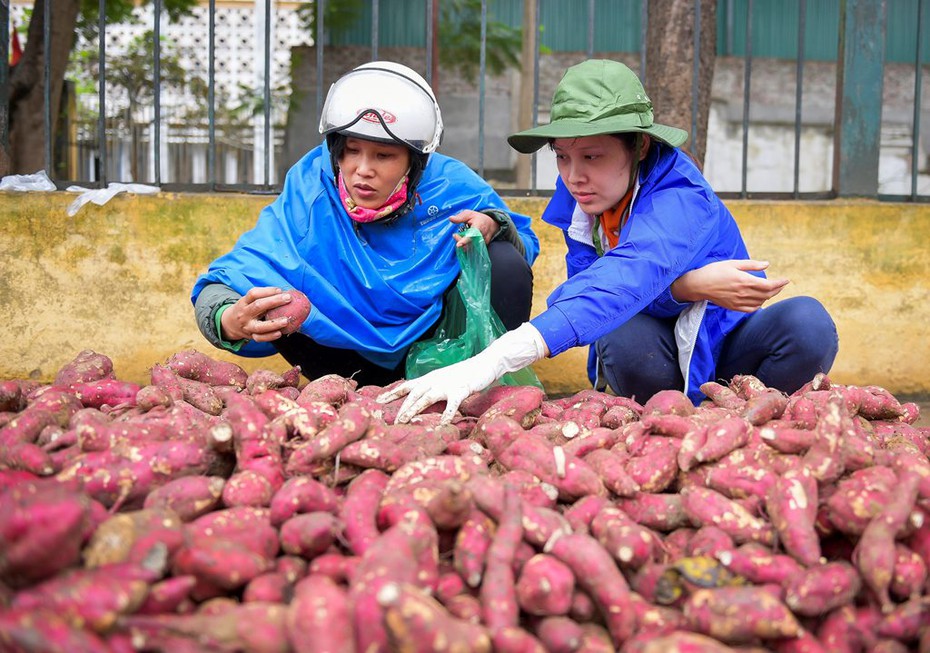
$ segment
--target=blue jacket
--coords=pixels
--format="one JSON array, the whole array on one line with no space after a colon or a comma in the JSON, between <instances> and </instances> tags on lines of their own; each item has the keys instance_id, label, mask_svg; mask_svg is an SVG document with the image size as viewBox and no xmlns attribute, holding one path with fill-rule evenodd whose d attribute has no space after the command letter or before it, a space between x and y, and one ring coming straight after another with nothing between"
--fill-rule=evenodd
<instances>
[{"instance_id":1,"label":"blue jacket","mask_svg":"<svg viewBox=\"0 0 930 653\"><path fill-rule=\"evenodd\" d=\"M620 233L619 244L599 258L592 242L593 216L583 213L560 180L541 219L563 230L567 247L566 262L568 278L547 298L548 309L531 321L545 339L552 356L579 345L590 345L640 312L663 318L678 317L679 356L687 394L696 404L704 398L698 387L712 378L723 340L748 314L725 309L706 302L679 303L671 295L670 286L680 275L714 261L750 258L736 222L690 158L683 151L655 142L642 163L629 217ZM596 359L593 346L589 353L588 376L596 384Z\"/></svg>"},{"instance_id":2,"label":"blue jacket","mask_svg":"<svg viewBox=\"0 0 930 653\"><path fill-rule=\"evenodd\" d=\"M398 365L411 344L423 335L440 317L442 297L460 272L453 235L461 227L448 219L463 210L500 209L510 216L525 247L527 260L531 265L539 253L538 239L531 229L531 218L511 212L492 188L465 164L446 156L433 153L416 188L418 199L413 209L392 223L355 223L346 213L337 194L329 153L323 144L310 151L288 171L280 196L262 211L254 228L243 234L232 250L216 259L196 281L192 291L192 302L207 284L224 283L242 295L254 286L271 286L304 291L312 305L311 314L299 330L325 346L355 350L370 361L388 368ZM265 356L277 353L272 344L249 341L237 352L244 356Z\"/></svg>"}]
</instances>

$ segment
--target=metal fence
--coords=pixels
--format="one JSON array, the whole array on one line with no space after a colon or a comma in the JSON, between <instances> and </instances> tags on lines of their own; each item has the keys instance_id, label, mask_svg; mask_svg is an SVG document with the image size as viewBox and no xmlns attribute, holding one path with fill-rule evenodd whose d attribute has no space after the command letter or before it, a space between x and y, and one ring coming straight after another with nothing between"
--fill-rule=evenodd
<instances>
[{"instance_id":1,"label":"metal fence","mask_svg":"<svg viewBox=\"0 0 930 653\"><path fill-rule=\"evenodd\" d=\"M720 67L727 64L733 85L728 107L729 122L719 137L708 138L707 168L726 171L726 181L716 185L723 196L789 198L855 196L895 201L927 201L930 197L928 158L921 145L922 85L928 0L897 0L891 13L883 0L781 0L773 4L783 19L780 30L796 34L794 53L781 52L777 58L754 56L760 0L717 0L718 13L725 30L718 37L718 77L723 77ZM197 62L205 71L200 119L178 119L177 106L166 107L163 83L165 12L161 0L154 0L150 15L154 46L151 67L151 104L135 118L121 122L107 112L114 100L107 44L106 2L99 0L97 85L93 90L75 90L97 115L62 114L53 121L49 68L53 0L35 0L44 4L45 163L57 185L103 186L112 181L151 183L167 190L277 192L283 179L281 165L292 132L286 128L287 116L275 109L276 94L295 92L291 84L283 92L271 79L272 31L284 3L256 0L251 6L256 26L253 53L265 65L255 99L257 109L246 124L228 124L217 87L217 0L202 2L207 35ZM579 58L620 54L645 72L645 42L648 0L615 0L636 27L623 26L629 46L605 41L602 18L606 0L567 3L586 36ZM475 151L465 158L475 170L496 182L500 170L487 167L490 83L487 61L487 27L493 19L494 0L480 0L481 38L473 115L460 118ZM812 5L818 18L834 11L837 24L836 62L829 70L836 93L810 100L812 61L807 58ZM327 45L304 50L313 54L314 84L302 97L303 110L312 114L301 129L313 131L325 94L326 69L339 52L326 33L326 0L313 3L316 31L306 40ZM421 71L431 84L439 73L435 50L439 0L393 0L416 4L422 17ZM540 76L552 54L538 40L533 62L533 124L544 120L552 88ZM397 13L389 0L371 0L364 5L371 60L382 58L387 49L381 42L383 15ZM0 6L0 102L5 109L10 99L8 57L10 4L5 0ZM765 96L755 98L760 80L790 99L788 117L760 118L752 113L765 113ZM534 154L530 188L516 188L502 180L498 188L507 193L546 194L539 167L549 164ZM568 0L528 0L535 3L536 25L529 27L539 33L541 17L563 9ZM911 63L891 63L885 58L889 38L899 50L902 43L913 44ZM803 163L833 170L819 187L812 187ZM773 61L793 74L768 80L759 73ZM9 112L0 110L0 144L8 147ZM694 40L699 43L702 0L693 0ZM692 121L690 133L712 128ZM759 160L759 151L768 149L768 160ZM57 138L49 138L54 123L58 125ZM813 128L808 116L821 114ZM693 88L691 101L697 105L697 88ZM819 160L804 149L816 150Z\"/></svg>"}]
</instances>

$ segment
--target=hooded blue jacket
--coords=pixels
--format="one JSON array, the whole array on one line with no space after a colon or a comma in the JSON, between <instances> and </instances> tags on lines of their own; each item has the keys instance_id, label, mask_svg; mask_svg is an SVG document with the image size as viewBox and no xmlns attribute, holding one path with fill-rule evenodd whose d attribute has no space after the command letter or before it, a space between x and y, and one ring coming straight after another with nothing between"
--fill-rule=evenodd
<instances>
[{"instance_id":1,"label":"hooded blue jacket","mask_svg":"<svg viewBox=\"0 0 930 653\"><path fill-rule=\"evenodd\" d=\"M466 165L452 158L435 153L431 155L416 189L417 200L413 209L393 222L355 223L346 213L338 196L328 150L324 143L310 151L288 171L282 192L273 203L263 209L254 228L243 234L230 252L218 257L196 281L191 296L193 303L207 284L223 283L244 295L251 287L268 286L302 290L309 298L312 308L300 331L324 346L354 350L373 363L390 368L400 363L410 346L439 319L443 295L459 274L453 235L461 227L448 219L465 209L502 211L508 213L525 247L525 256L531 265L539 253L539 244L528 216L511 212L491 187ZM267 356L277 353L272 344L249 341L237 352L244 356Z\"/></svg>"},{"instance_id":2,"label":"hooded blue jacket","mask_svg":"<svg viewBox=\"0 0 930 653\"><path fill-rule=\"evenodd\" d=\"M560 179L541 219L563 230L567 247L566 262L568 278L547 298L548 309L532 320L554 356L574 346L590 345L640 312L660 318L679 317L675 327L686 393L696 404L704 398L698 387L712 377L724 338L749 314L728 310L707 302L681 303L672 298L670 286L680 275L714 261L750 258L736 222L688 155L677 149L655 141L642 164L628 220L620 232L618 245L599 257L592 242L593 216L583 213ZM588 374L592 384L597 384L597 362L593 346L589 352Z\"/></svg>"}]
</instances>

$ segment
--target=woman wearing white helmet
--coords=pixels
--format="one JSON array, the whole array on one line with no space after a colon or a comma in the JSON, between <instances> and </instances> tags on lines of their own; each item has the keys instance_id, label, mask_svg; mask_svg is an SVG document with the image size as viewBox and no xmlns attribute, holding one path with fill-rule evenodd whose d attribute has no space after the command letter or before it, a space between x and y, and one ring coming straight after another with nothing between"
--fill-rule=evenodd
<instances>
[{"instance_id":1,"label":"woman wearing white helmet","mask_svg":"<svg viewBox=\"0 0 930 653\"><path fill-rule=\"evenodd\" d=\"M373 62L357 67L332 84L323 107L319 129L327 141L309 152L288 171L281 195L261 213L256 227L242 235L232 250L216 259L194 285L192 297L200 330L213 345L247 356L282 355L311 379L331 373L354 377L361 384L385 385L404 376L406 352L414 342L430 336L441 315L445 294L454 287L459 269L454 247L463 244L457 233L464 226L476 227L485 238L491 260L491 304L507 328L514 328L529 318L532 295L532 266L540 247L527 216L511 212L490 186L462 162L437 153L443 129L441 111L427 82L410 68L393 62ZM313 309L297 333L283 337L284 320L264 320L265 313L289 302L288 289L306 293Z\"/></svg>"}]
</instances>

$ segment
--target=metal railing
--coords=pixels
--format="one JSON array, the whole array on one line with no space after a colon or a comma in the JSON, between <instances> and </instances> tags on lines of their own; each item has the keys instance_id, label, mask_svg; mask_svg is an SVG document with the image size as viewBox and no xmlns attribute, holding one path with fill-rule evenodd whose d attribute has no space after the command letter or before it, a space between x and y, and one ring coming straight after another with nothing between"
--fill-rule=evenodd
<instances>
[{"instance_id":1,"label":"metal railing","mask_svg":"<svg viewBox=\"0 0 930 653\"><path fill-rule=\"evenodd\" d=\"M921 149L922 80L926 0L911 0L915 47L912 65L899 74L913 76L912 98L903 100L909 120L888 128L882 124L882 93L876 93L889 69L882 58L886 37L886 3L882 0L837 0L840 22L836 67L835 124L821 124L819 138L832 148L832 180L828 188L803 190L807 105L805 44L808 26L808 0L782 1L796 16L797 45L793 61L781 60L782 66L793 68L794 86L779 89L794 98L790 128L780 124L779 138L790 143L790 165L781 164L780 175L790 180L790 190L768 190L749 179L755 164L751 136L759 123L753 118L757 59L754 53L754 0L718 0L718 11L726 12L725 61L742 63L741 120L731 120L730 141L738 140L739 176L730 185L719 193L724 196L788 198L858 196L897 201L927 201L930 197L926 154ZM205 1L207 29L206 119L180 124L163 106L163 0L154 0L151 17L154 42L152 106L143 124L124 125L120 130L109 117L106 1L99 0L96 118L73 119L67 140L70 158L80 163L68 167L71 179L51 175L60 188L72 183L102 186L113 180L152 183L168 190L278 192L283 175L273 164L283 160L290 133L272 109L272 26L282 8L267 0L255 0L254 12L262 33L253 50L264 61L260 115L253 116L251 131L221 123L218 116L216 70L216 0ZM468 162L480 175L501 176L500 166L488 170L488 70L486 58L490 0L480 0L481 41L477 83L477 115L470 116L475 150ZM45 12L43 66L46 171L56 171L57 140L48 136L54 125L49 63L53 23L52 0L43 0ZM10 6L6 0L0 6L0 145L8 149L10 82L8 56ZM544 52L537 37L533 63L533 125L545 114L553 82L544 83L541 72L553 54ZM415 0L423 3L425 52L419 59L431 84L438 73L434 48L437 0ZM314 98L304 105L320 113L335 46L315 47ZM893 162L892 183L885 192L879 179L883 129L900 136L906 143ZM597 0L572 5L585 12L586 48L577 58L617 55L596 50ZM370 59L379 59L389 50L379 39L383 0L370 0L371 30ZM640 49L621 53L646 71L647 0L639 0ZM540 183L540 155L533 155L530 187L519 189L504 180L499 188L509 193L546 194ZM315 43L326 43L326 0L318 0L314 7L316 23ZM692 84L690 137L694 140L699 132L697 86ZM694 0L694 51L701 39L701 0ZM148 152L128 165L125 152L130 142ZM537 24L530 27L538 36L543 0L534 0ZM733 17L735 5L746 16L741 34ZM740 35L742 52L734 56L733 33ZM718 156L709 144L708 160Z\"/></svg>"}]
</instances>

